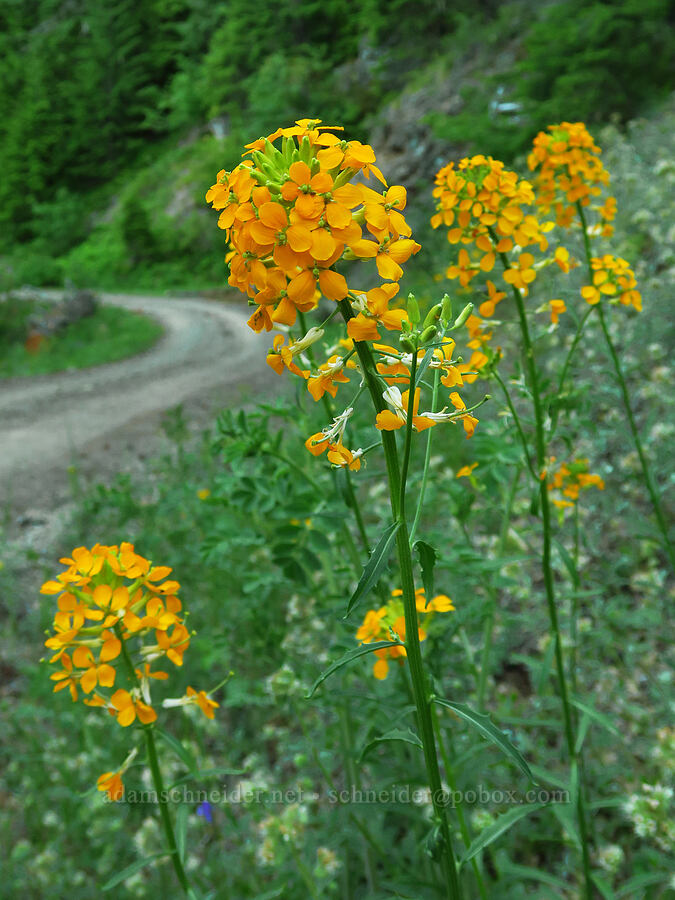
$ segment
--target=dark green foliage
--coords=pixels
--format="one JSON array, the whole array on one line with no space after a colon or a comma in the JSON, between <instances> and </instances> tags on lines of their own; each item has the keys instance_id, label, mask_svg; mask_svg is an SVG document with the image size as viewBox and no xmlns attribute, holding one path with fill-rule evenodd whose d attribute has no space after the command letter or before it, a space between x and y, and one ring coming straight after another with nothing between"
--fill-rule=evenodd
<instances>
[{"instance_id":1,"label":"dark green foliage","mask_svg":"<svg viewBox=\"0 0 675 900\"><path fill-rule=\"evenodd\" d=\"M96 286L135 278L137 285L152 281L161 265L165 282L184 279L218 280L221 270L214 267L216 240L198 236L208 231L198 216L180 215L180 228L156 215L155 195L167 192L169 173L154 170L168 146L186 143L192 148L190 171L212 155L204 140L194 143L211 119L237 145L300 117L316 116L345 125L350 137L367 141L371 124L381 107L409 86L427 64L457 67L464 104L458 114L430 113L435 131L448 141L508 160L523 150L536 130L560 119L605 120L615 112L624 120L672 85L673 13L669 0L556 0L539 8L520 0L505 4L492 0L363 1L251 0L78 0L65 4L55 0L7 1L0 10L0 250L20 258L15 277L41 284L59 283L63 274ZM222 166L233 164L228 141L212 140L220 156L204 183ZM496 97L522 104L515 116L494 111ZM151 185L129 187L136 170L157 176ZM106 208L114 211L99 228Z\"/></svg>"},{"instance_id":2,"label":"dark green foliage","mask_svg":"<svg viewBox=\"0 0 675 900\"><path fill-rule=\"evenodd\" d=\"M523 77L519 93L527 103L527 109L538 127L560 120L597 122L617 113L623 121L640 111L641 105L655 96L672 88L674 82L675 20L673 4L667 0L617 0L589 3L584 0L568 0L550 7L542 19L533 26L525 41L526 55L517 68L518 75Z\"/></svg>"},{"instance_id":3,"label":"dark green foliage","mask_svg":"<svg viewBox=\"0 0 675 900\"><path fill-rule=\"evenodd\" d=\"M146 209L137 196L133 196L124 203L121 216L121 225L122 235L129 252L132 263L136 263L156 258L157 250L157 241L151 227L150 218Z\"/></svg>"},{"instance_id":4,"label":"dark green foliage","mask_svg":"<svg viewBox=\"0 0 675 900\"><path fill-rule=\"evenodd\" d=\"M461 42L475 42L470 77L462 91L464 106L458 115L448 117L433 112L429 118L439 137L508 162L527 149L535 133L549 124L565 120L598 123L617 117L622 123L671 90L674 83L672 62L675 53L674 8L670 0L613 0L588 3L584 0L558 0L537 11L532 5L506 4L497 11L494 22L483 24L474 16L465 23Z\"/></svg>"}]
</instances>

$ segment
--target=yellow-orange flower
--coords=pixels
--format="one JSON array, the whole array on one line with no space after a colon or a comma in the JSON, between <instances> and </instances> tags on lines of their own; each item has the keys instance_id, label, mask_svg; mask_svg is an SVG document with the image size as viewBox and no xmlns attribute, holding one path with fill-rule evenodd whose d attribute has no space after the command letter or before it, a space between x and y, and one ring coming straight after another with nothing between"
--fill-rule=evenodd
<instances>
[{"instance_id":1,"label":"yellow-orange flower","mask_svg":"<svg viewBox=\"0 0 675 900\"><path fill-rule=\"evenodd\" d=\"M522 291L524 295L528 294L529 290L528 286L536 279L536 273L533 267L534 259L533 255L529 253L520 253L517 264L512 266L504 272L504 280L513 286Z\"/></svg>"},{"instance_id":2,"label":"yellow-orange flower","mask_svg":"<svg viewBox=\"0 0 675 900\"><path fill-rule=\"evenodd\" d=\"M591 265L593 272L593 285L584 285L581 289L582 297L591 305L597 304L604 296L610 298L610 302L634 307L639 312L642 308L642 301L640 293L636 288L637 283L633 272L626 260L607 254L600 258L596 257L591 259Z\"/></svg>"},{"instance_id":3,"label":"yellow-orange flower","mask_svg":"<svg viewBox=\"0 0 675 900\"><path fill-rule=\"evenodd\" d=\"M552 324L558 324L559 316L567 310L564 300L558 299L554 299L549 301L549 305Z\"/></svg>"},{"instance_id":4,"label":"yellow-orange flower","mask_svg":"<svg viewBox=\"0 0 675 900\"><path fill-rule=\"evenodd\" d=\"M406 632L401 589L392 590L389 602L377 610L367 610L363 623L356 632L356 640L366 644L379 641L390 640L392 630L402 643L374 651L377 659L373 666L373 675L379 680L386 679L389 668L389 660L397 660L402 663L406 655L405 643ZM435 595L427 604L424 588L417 588L415 594L416 610L422 618L422 623L418 625L418 635L420 642L427 638L427 630L436 613L454 611L455 608L450 598L444 594Z\"/></svg>"},{"instance_id":5,"label":"yellow-orange flower","mask_svg":"<svg viewBox=\"0 0 675 900\"><path fill-rule=\"evenodd\" d=\"M476 462L469 465L462 466L457 472L455 476L456 478L465 477L470 477L474 469L479 465L478 462Z\"/></svg>"},{"instance_id":6,"label":"yellow-orange flower","mask_svg":"<svg viewBox=\"0 0 675 900\"><path fill-rule=\"evenodd\" d=\"M604 480L598 475L589 472L589 459L579 458L570 463L561 463L554 470L550 470L556 461L554 456L548 470L543 473L543 477L547 480L547 489L555 493L553 503L560 509L571 508L578 499L581 490L592 486L604 491Z\"/></svg>"}]
</instances>

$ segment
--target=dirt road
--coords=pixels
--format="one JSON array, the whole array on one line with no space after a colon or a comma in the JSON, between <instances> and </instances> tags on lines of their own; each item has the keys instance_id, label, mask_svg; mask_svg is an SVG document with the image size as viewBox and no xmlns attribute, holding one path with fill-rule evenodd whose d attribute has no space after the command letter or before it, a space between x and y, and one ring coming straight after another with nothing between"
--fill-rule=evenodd
<instances>
[{"instance_id":1,"label":"dirt road","mask_svg":"<svg viewBox=\"0 0 675 900\"><path fill-rule=\"evenodd\" d=\"M131 456L142 459L153 451L160 417L163 412L182 403L187 421L205 421L215 408L227 406L246 395L247 385L273 389L275 376L265 364L266 341L246 327L247 309L244 303L231 304L209 300L101 294L101 302L141 312L160 320L166 332L154 347L137 357L95 368L0 382L0 506L13 521L28 509L47 510L69 497L68 467L74 464L81 475L102 478L123 469Z\"/></svg>"}]
</instances>

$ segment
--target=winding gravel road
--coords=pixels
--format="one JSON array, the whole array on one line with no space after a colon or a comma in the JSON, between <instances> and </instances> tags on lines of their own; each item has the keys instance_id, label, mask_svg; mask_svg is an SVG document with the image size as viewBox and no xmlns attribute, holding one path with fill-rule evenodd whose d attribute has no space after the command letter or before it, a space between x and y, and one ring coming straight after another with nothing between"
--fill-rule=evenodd
<instances>
[{"instance_id":1,"label":"winding gravel road","mask_svg":"<svg viewBox=\"0 0 675 900\"><path fill-rule=\"evenodd\" d=\"M166 332L154 347L139 356L94 368L37 377L0 381L0 506L14 515L29 507L46 509L68 497L68 467L75 464L82 474L103 476L121 470L124 457L130 453L142 458L151 450L162 412L183 403L188 422L193 411L202 410L201 418L213 408L231 405L232 394L239 398L245 385L268 386L273 392L275 376L266 365L264 341L246 326L247 306L206 300L105 294L99 296L103 303L141 312L160 320Z\"/></svg>"}]
</instances>

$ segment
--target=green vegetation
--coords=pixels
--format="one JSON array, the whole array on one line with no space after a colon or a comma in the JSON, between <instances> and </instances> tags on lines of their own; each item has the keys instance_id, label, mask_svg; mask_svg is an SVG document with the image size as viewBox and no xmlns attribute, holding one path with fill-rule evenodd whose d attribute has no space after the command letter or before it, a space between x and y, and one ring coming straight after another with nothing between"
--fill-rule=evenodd
<instances>
[{"instance_id":1,"label":"green vegetation","mask_svg":"<svg viewBox=\"0 0 675 900\"><path fill-rule=\"evenodd\" d=\"M458 422L412 437L412 427L390 432L387 461L375 450L351 478L302 446L333 417L327 395L318 404L288 372L244 411L223 410L211 430L195 437L180 406L164 416L164 450L104 483L81 484L72 468L73 508L56 540L32 531L0 551L0 900L176 897L178 888L163 842L157 804L137 793L151 789L141 732L53 690L43 636L54 620L54 597L37 593L74 547L129 542L178 580L193 634L184 667L162 660L172 680L153 686L153 703L203 687L220 705L211 721L193 704L169 710L171 738L155 731L181 861L199 900L441 900L453 871L420 742L436 747L465 900L671 900L675 895L672 805L675 764L669 608L674 596L664 541L629 434L606 335L616 347L642 444L665 512L672 511L673 372L672 272L675 268L675 109L666 62L672 50L671 4L657 0L498 2L346 0L264 0L119 0L66 4L33 0L0 10L0 220L2 285L60 283L122 288L202 287L225 281L225 241L202 197L218 170L239 161L242 142L306 114L344 123L349 137L365 140L387 103L457 75L457 115L431 111L426 118L449 148L496 154L526 177L523 153L535 132L553 119L586 118L601 146L618 206L611 246L635 271L645 310L606 305L606 321L580 298L589 277L580 229L550 232L581 264L562 277L557 265L540 266L529 298L505 296L489 321L499 371L460 386L467 408L486 400L470 442ZM387 679L375 679L372 653L334 664L354 652L368 608L376 615L406 578L384 554L387 534L402 559L410 552L401 521L392 522L385 479L398 443L405 473L398 499L412 520L421 495L413 584L450 597L455 608L426 619L416 682L392 652ZM33 355L22 349L30 305L0 302L0 374L24 374L51 354L63 364L149 345L160 333L153 322L105 306ZM460 248L430 226L432 168L411 187L405 213L423 249L406 263L399 298L414 291L423 317L448 289L456 311L486 295L444 279ZM584 458L603 482L571 504L558 497L543 541L540 510L548 505L542 468ZM349 423L349 447L366 447L376 439L372 412L357 404L360 379L353 373L338 398L357 407ZM140 751L123 775L128 798L112 805L96 789L97 778L119 766L136 743ZM369 596L345 617L365 564L376 570ZM561 380L560 364L582 318L587 325ZM335 348L345 331L335 318L320 341ZM549 302L555 297L567 307L554 328ZM570 684L564 728L560 685ZM465 330L456 331L458 351L468 356ZM584 826L577 811L580 784L585 795ZM536 380L543 399L532 416ZM353 485L364 519L357 521ZM537 453L527 451L536 427ZM261 334L261 356L272 341Z\"/></svg>"},{"instance_id":2,"label":"green vegetation","mask_svg":"<svg viewBox=\"0 0 675 900\"><path fill-rule=\"evenodd\" d=\"M129 734L51 690L38 637L50 623L51 598L25 602L25 588L55 574L54 559L77 545L132 539L140 553L174 568L195 630L188 671L172 669L172 697L191 684L209 687L233 671L213 723L194 710L176 711L171 727L190 755L159 744L167 779L194 791L221 791L206 817L198 799L185 800L186 867L203 886L217 885L215 898L304 897L336 898L438 897L423 849L431 839L425 809L409 800L424 783L417 748L405 740L371 743L395 726L405 735L415 722L399 705L407 683L396 665L385 682L374 682L371 658L363 658L335 673L309 702L304 697L322 670L354 646L364 607L342 620L355 575L340 525L352 515L346 503L335 506L335 484L346 499L342 476L304 452L301 438L325 424L325 413L303 390L245 413L223 412L213 432L190 442L181 409L166 418L167 450L138 475L86 488L56 552L46 546L7 560L1 575L3 674L0 714L4 722L0 831L6 896L90 899L110 877L162 846L155 805L148 803L103 804L92 785L126 756ZM562 414L580 437L572 452L589 456L607 484L578 502L578 525L561 515L555 526L553 564L566 651L576 645L580 725L593 836L592 864L602 896L622 900L669 900L673 892L669 862L674 848L669 808L675 747L668 718L673 676L667 664L667 608L672 592L636 457L627 447L617 391L596 323L575 363ZM495 597L498 603L484 705L531 765L541 791L567 790L551 643L538 566L532 495L504 403L495 396L470 442L455 428L434 438L428 501L421 524L425 538L440 551L434 584L451 596L457 611L436 618L422 649L439 694L453 700L475 694L486 612ZM652 121L603 130L600 139L618 200L615 247L635 262L646 312L611 311L611 328L620 347L647 452L660 484L665 484L672 433L672 374L667 367L673 332L668 272L675 261L664 223L672 221L674 109L666 105ZM579 838L569 803L532 810L481 854L489 896L509 900L531 897L571 898L570 860L579 854ZM478 793L463 809L469 841L488 838L497 816L515 813L506 792L524 797L528 779L466 724L445 713L440 719L452 789ZM168 863L155 862L113 889L120 900L176 891ZM357 476L368 534L374 539L388 523L376 461ZM435 300L445 285L431 278L447 264L448 245L429 236L426 276L412 266L402 290L418 286L423 305ZM502 303L495 321L507 365L517 365L517 322ZM338 803L339 791L358 791L357 777L363 790L401 790L387 803ZM558 339L542 330L536 346L547 374ZM124 778L128 791L148 788L137 762ZM419 493L421 445L416 445L410 495ZM580 271L563 297L578 310ZM355 443L373 431L366 417L353 423ZM478 462L474 481L455 478L460 466ZM560 334L569 340L575 327L563 316ZM575 603L579 614L576 638L570 630ZM242 776L216 774L222 768L243 771ZM569 249L581 257L580 241Z\"/></svg>"},{"instance_id":3,"label":"green vegetation","mask_svg":"<svg viewBox=\"0 0 675 900\"><path fill-rule=\"evenodd\" d=\"M672 89L673 32L667 0L559 1L549 3L437 0L415 3L368 0L355 6L347 0L289 2L116 0L61 5L49 0L5 4L0 12L0 264L12 284L54 285L66 277L83 287L199 287L222 282L222 237L205 226L204 192L218 170L236 163L242 141L309 114L345 125L350 136L364 141L386 105L416 85L441 83L456 95L455 114L428 112L436 135L463 148L469 146L507 160L524 149L540 127L563 118L600 123L616 115L623 123ZM495 101L517 102L520 112L502 115L496 110Z\"/></svg>"},{"instance_id":4,"label":"green vegetation","mask_svg":"<svg viewBox=\"0 0 675 900\"><path fill-rule=\"evenodd\" d=\"M33 347L26 344L29 317L41 310L48 310L50 305L35 301L0 299L0 378L49 374L61 371L89 367L120 360L141 352L152 346L162 334L162 328L158 322L144 315L121 308L100 304L92 315L79 319L57 334L36 341Z\"/></svg>"}]
</instances>

